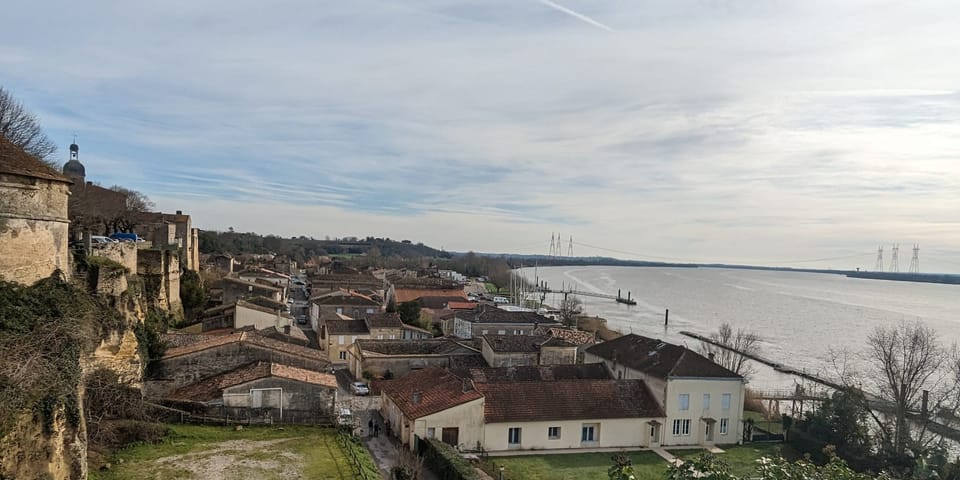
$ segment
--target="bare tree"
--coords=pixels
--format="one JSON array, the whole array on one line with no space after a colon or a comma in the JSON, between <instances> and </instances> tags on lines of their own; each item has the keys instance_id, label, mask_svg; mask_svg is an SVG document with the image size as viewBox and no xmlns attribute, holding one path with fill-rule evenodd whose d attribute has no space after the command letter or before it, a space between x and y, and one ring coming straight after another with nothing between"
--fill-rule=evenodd
<instances>
[{"instance_id":1,"label":"bare tree","mask_svg":"<svg viewBox=\"0 0 960 480\"><path fill-rule=\"evenodd\" d=\"M36 116L29 111L4 88L0 86L0 134L28 153L42 160L55 169L57 166L53 156L57 149L56 145L43 131Z\"/></svg>"},{"instance_id":2,"label":"bare tree","mask_svg":"<svg viewBox=\"0 0 960 480\"><path fill-rule=\"evenodd\" d=\"M903 454L908 447L921 446L925 429L921 427L918 431L912 433L908 418L911 412L919 410L924 390L930 392L935 406L948 395L950 388L949 374L945 367L949 365L949 354L938 341L934 331L918 321L914 323L902 323L897 326L877 327L867 339L867 381L871 383L880 399L891 403L894 413L892 426L877 416L873 417L880 423L881 430L890 432L885 441L895 454Z\"/></svg>"},{"instance_id":3,"label":"bare tree","mask_svg":"<svg viewBox=\"0 0 960 480\"><path fill-rule=\"evenodd\" d=\"M572 327L577 327L577 316L582 313L582 303L579 298L573 295L565 295L564 299L561 303L559 309L559 313L561 321L565 326Z\"/></svg>"},{"instance_id":4,"label":"bare tree","mask_svg":"<svg viewBox=\"0 0 960 480\"><path fill-rule=\"evenodd\" d=\"M735 332L729 323L723 323L716 332L708 336L712 342L701 341L701 352L705 355L713 358L714 362L746 378L756 373L756 367L750 363L749 356L759 355L760 347L759 343L761 339L756 333L737 329Z\"/></svg>"}]
</instances>

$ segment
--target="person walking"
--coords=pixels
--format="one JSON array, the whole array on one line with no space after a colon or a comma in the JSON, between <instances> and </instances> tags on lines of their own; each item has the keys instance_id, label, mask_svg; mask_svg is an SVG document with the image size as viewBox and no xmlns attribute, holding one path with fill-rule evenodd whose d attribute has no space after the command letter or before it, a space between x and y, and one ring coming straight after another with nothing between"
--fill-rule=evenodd
<instances>
[{"instance_id":1,"label":"person walking","mask_svg":"<svg viewBox=\"0 0 960 480\"><path fill-rule=\"evenodd\" d=\"M380 423L375 423L374 426L374 435L375 437L379 437L379 435L381 428L379 424Z\"/></svg>"},{"instance_id":2,"label":"person walking","mask_svg":"<svg viewBox=\"0 0 960 480\"><path fill-rule=\"evenodd\" d=\"M374 422L372 418L368 421L368 436L374 436Z\"/></svg>"}]
</instances>

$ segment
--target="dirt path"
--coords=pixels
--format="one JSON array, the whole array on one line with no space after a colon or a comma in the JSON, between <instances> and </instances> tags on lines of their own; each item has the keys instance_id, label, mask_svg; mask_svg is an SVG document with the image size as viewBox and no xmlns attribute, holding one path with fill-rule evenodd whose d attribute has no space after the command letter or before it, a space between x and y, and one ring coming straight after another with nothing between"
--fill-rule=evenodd
<instances>
[{"instance_id":1,"label":"dirt path","mask_svg":"<svg viewBox=\"0 0 960 480\"><path fill-rule=\"evenodd\" d=\"M302 478L303 459L300 455L280 449L272 448L290 440L288 439L276 439L278 440L256 441L242 440L228 441L213 445L209 448L186 454L159 458L154 462L159 466L170 468L185 473L189 473L193 479L222 479L243 478L256 471L269 472L277 478L293 479ZM161 472L157 471L157 478L161 479Z\"/></svg>"}]
</instances>

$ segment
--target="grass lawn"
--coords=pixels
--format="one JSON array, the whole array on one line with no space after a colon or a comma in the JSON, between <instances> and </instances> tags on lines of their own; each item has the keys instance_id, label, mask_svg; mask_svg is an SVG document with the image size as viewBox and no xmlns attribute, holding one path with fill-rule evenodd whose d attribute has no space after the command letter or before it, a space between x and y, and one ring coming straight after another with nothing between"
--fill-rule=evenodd
<instances>
[{"instance_id":1,"label":"grass lawn","mask_svg":"<svg viewBox=\"0 0 960 480\"><path fill-rule=\"evenodd\" d=\"M782 456L791 462L800 457L789 445L776 443L749 444L748 445L721 447L726 453L716 455L718 458L728 464L732 474L746 478L756 473L756 460L762 457L773 457ZM671 451L676 457L683 459L692 459L698 457L704 450Z\"/></svg>"},{"instance_id":2,"label":"grass lawn","mask_svg":"<svg viewBox=\"0 0 960 480\"><path fill-rule=\"evenodd\" d=\"M754 425L770 432L774 434L778 434L782 433L782 421L780 417L770 420L765 419L762 413L753 411L744 411L744 419L749 419L751 418L755 421Z\"/></svg>"},{"instance_id":3,"label":"grass lawn","mask_svg":"<svg viewBox=\"0 0 960 480\"><path fill-rule=\"evenodd\" d=\"M611 458L615 453L609 453L589 453L538 455L506 457L489 457L482 466L493 478L498 479L500 464L505 465L504 480L609 480L607 469L613 464ZM628 452L640 479L662 479L667 467L667 463L651 451Z\"/></svg>"},{"instance_id":4,"label":"grass lawn","mask_svg":"<svg viewBox=\"0 0 960 480\"><path fill-rule=\"evenodd\" d=\"M487 292L488 293L495 294L499 292L499 289L494 284L489 282L485 282L484 285Z\"/></svg>"},{"instance_id":5,"label":"grass lawn","mask_svg":"<svg viewBox=\"0 0 960 480\"><path fill-rule=\"evenodd\" d=\"M357 443L350 443L345 447L339 443L334 429L304 426L264 427L245 427L241 432L228 427L177 425L170 427L171 433L158 444L144 444L131 446L111 456L112 469L105 471L90 471L90 480L218 479L266 479L299 478L341 480L355 479L355 472L348 458L348 449L353 450L360 458L371 479L380 477L365 447Z\"/></svg>"},{"instance_id":6,"label":"grass lawn","mask_svg":"<svg viewBox=\"0 0 960 480\"><path fill-rule=\"evenodd\" d=\"M608 480L607 470L612 464L611 457L616 453L610 452L499 457L488 457L481 467L494 478L498 479L500 465L505 465L504 480ZM753 444L744 446L722 447L727 452L716 456L727 463L735 475L746 477L755 473L756 460L764 456L771 457L781 455L792 462L800 457L789 446L782 444ZM637 478L641 480L663 479L668 466L667 462L653 452L647 451L627 452L636 470ZM667 450L680 459L693 459L705 451L699 449Z\"/></svg>"}]
</instances>

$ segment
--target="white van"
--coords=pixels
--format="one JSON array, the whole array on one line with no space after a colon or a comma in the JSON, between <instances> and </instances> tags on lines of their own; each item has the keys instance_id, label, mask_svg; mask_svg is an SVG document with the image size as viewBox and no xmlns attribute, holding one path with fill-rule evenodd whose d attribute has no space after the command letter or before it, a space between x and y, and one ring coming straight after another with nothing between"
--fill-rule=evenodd
<instances>
[{"instance_id":1,"label":"white van","mask_svg":"<svg viewBox=\"0 0 960 480\"><path fill-rule=\"evenodd\" d=\"M508 304L509 300L505 297L501 296L495 296L493 299L494 303L499 304Z\"/></svg>"}]
</instances>

